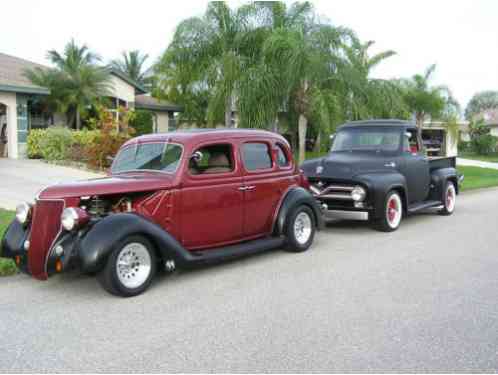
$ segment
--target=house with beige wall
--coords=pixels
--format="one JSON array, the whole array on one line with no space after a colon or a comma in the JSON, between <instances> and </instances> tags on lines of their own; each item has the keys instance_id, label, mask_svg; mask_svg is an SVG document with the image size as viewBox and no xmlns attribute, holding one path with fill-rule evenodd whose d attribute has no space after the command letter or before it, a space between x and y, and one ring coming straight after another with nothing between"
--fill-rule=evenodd
<instances>
[{"instance_id":1,"label":"house with beige wall","mask_svg":"<svg viewBox=\"0 0 498 375\"><path fill-rule=\"evenodd\" d=\"M38 129L56 125L67 125L66 115L59 113L51 113L43 107L43 98L50 94L49 89L33 85L23 73L28 69L40 68L47 69L49 68L11 55L0 53L0 157L21 158L26 156L26 143L29 132L33 129ZM140 85L121 72L111 68L109 72L111 77L110 110L115 112L117 117L119 107L148 111L152 113L154 121L153 131L158 132L164 132L176 129L175 114L182 111L181 107L175 104L155 99Z\"/></svg>"}]
</instances>

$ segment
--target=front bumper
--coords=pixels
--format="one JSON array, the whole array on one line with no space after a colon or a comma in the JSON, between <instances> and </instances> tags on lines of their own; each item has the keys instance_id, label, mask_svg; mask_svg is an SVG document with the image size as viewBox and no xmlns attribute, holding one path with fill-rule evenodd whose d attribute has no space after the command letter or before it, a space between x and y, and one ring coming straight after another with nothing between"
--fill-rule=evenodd
<instances>
[{"instance_id":1,"label":"front bumper","mask_svg":"<svg viewBox=\"0 0 498 375\"><path fill-rule=\"evenodd\" d=\"M370 216L368 211L351 211L330 209L326 209L322 211L325 218L328 219L345 220L368 221Z\"/></svg>"},{"instance_id":2,"label":"front bumper","mask_svg":"<svg viewBox=\"0 0 498 375\"><path fill-rule=\"evenodd\" d=\"M3 257L14 259L20 270L21 271L35 277L38 275L32 275L29 264L30 249L25 247L25 243L29 241L30 233L30 229L23 226L15 219L7 229L1 243L0 255ZM62 265L62 270L67 270L73 268L77 263L77 255L78 247L82 232L62 232L55 240L52 246L49 250L45 259L45 266L47 277L61 271L56 268L56 262L60 261ZM63 255L57 255L56 248L61 245L63 249ZM47 279L43 278L36 277L42 279Z\"/></svg>"}]
</instances>

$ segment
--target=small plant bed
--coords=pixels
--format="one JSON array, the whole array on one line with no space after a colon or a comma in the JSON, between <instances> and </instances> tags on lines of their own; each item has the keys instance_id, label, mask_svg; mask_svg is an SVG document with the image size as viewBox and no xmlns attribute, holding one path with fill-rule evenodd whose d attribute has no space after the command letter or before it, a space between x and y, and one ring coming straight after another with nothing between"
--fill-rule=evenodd
<instances>
[{"instance_id":1,"label":"small plant bed","mask_svg":"<svg viewBox=\"0 0 498 375\"><path fill-rule=\"evenodd\" d=\"M482 188L493 187L498 186L498 170L469 166L458 166L457 169L459 173L464 174L465 178L462 184L462 191L465 191Z\"/></svg>"},{"instance_id":2,"label":"small plant bed","mask_svg":"<svg viewBox=\"0 0 498 375\"><path fill-rule=\"evenodd\" d=\"M459 156L460 157L466 159L482 161L487 162L491 162L498 163L498 153L493 153L486 155L480 155L474 152L467 151L469 152L461 152Z\"/></svg>"},{"instance_id":3,"label":"small plant bed","mask_svg":"<svg viewBox=\"0 0 498 375\"><path fill-rule=\"evenodd\" d=\"M15 214L14 212L0 209L0 238L3 238L3 235L9 224L14 218ZM6 276L14 274L17 272L17 269L14 262L10 259L0 258L0 276ZM1 252L0 255L1 257Z\"/></svg>"}]
</instances>

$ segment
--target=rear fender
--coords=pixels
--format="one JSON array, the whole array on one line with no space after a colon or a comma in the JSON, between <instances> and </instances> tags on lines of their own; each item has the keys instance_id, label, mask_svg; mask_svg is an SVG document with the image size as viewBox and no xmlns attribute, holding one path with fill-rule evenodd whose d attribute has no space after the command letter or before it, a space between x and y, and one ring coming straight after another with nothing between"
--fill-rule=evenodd
<instances>
[{"instance_id":1,"label":"rear fender","mask_svg":"<svg viewBox=\"0 0 498 375\"><path fill-rule=\"evenodd\" d=\"M319 230L323 228L324 224L321 210L317 202L310 192L301 187L293 187L286 194L279 209L278 214L273 226L273 233L276 235L281 235L285 232L286 221L290 213L296 206L303 205L309 206L313 210L316 225Z\"/></svg>"},{"instance_id":2,"label":"rear fender","mask_svg":"<svg viewBox=\"0 0 498 375\"><path fill-rule=\"evenodd\" d=\"M431 200L440 200L442 196L447 181L451 181L455 184L456 193L459 194L459 179L455 168L443 168L435 170L431 173L431 184L433 187L431 190Z\"/></svg>"},{"instance_id":3,"label":"rear fender","mask_svg":"<svg viewBox=\"0 0 498 375\"><path fill-rule=\"evenodd\" d=\"M79 245L78 254L81 269L85 272L97 272L104 266L107 258L117 245L132 235L142 235L146 237L155 245L157 254L160 258L164 259L173 258L180 265L190 260L192 256L178 241L161 227L137 214L129 213L112 214L96 223L88 232L81 241Z\"/></svg>"}]
</instances>

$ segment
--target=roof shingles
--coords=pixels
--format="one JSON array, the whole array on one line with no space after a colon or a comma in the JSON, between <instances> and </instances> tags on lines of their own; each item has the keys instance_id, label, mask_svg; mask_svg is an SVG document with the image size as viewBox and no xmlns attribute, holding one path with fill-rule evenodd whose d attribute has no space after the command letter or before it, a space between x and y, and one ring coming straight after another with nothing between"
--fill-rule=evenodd
<instances>
[{"instance_id":1,"label":"roof shingles","mask_svg":"<svg viewBox=\"0 0 498 375\"><path fill-rule=\"evenodd\" d=\"M40 93L49 93L48 89L46 88L34 85L24 74L27 69L31 69L38 68L47 69L47 67L19 58L2 53L0 53L0 91L6 91L4 90L14 91Z\"/></svg>"}]
</instances>

